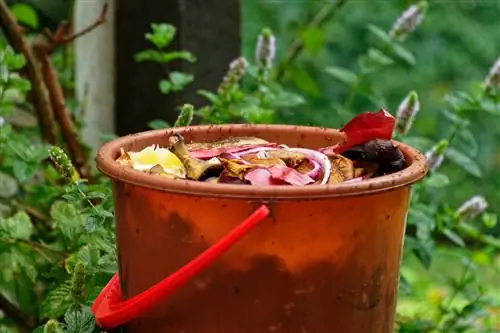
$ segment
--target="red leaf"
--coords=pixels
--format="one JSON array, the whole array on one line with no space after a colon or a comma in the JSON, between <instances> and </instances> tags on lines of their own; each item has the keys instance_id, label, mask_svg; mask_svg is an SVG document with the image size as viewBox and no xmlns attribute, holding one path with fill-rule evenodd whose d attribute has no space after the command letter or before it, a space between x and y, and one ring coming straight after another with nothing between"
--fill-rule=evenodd
<instances>
[{"instance_id":1,"label":"red leaf","mask_svg":"<svg viewBox=\"0 0 500 333\"><path fill-rule=\"evenodd\" d=\"M395 124L395 118L389 113L383 109L381 109L377 112L365 112L358 115L352 119L339 130L345 134L346 138L345 142L333 148L336 153L340 153L345 150L353 146L361 144L376 139L389 140L391 139Z\"/></svg>"}]
</instances>

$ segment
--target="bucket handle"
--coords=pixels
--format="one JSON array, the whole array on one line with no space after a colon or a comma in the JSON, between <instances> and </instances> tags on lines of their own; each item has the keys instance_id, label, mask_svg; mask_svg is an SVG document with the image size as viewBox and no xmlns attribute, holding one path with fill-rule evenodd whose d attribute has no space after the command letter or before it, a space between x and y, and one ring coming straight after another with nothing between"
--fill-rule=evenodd
<instances>
[{"instance_id":1,"label":"bucket handle","mask_svg":"<svg viewBox=\"0 0 500 333\"><path fill-rule=\"evenodd\" d=\"M127 300L122 300L120 284L118 273L114 275L95 300L91 308L97 324L104 329L113 329L137 317L141 314L165 299L185 283L209 266L236 243L244 237L250 230L269 215L269 210L266 205L262 205L241 223L233 229L221 239L178 270L160 282L141 293Z\"/></svg>"}]
</instances>

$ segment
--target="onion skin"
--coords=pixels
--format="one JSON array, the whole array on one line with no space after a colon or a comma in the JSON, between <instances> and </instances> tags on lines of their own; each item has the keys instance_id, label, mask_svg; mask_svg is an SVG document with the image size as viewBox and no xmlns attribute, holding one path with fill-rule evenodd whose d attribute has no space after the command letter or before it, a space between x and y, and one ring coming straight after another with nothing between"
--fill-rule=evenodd
<instances>
[{"instance_id":1,"label":"onion skin","mask_svg":"<svg viewBox=\"0 0 500 333\"><path fill-rule=\"evenodd\" d=\"M286 150L294 152L301 153L308 158L317 162L320 164L323 172L323 178L319 184L327 184L330 174L332 166L331 167L331 162L328 157L324 154L318 151L310 149L302 148L289 148Z\"/></svg>"}]
</instances>

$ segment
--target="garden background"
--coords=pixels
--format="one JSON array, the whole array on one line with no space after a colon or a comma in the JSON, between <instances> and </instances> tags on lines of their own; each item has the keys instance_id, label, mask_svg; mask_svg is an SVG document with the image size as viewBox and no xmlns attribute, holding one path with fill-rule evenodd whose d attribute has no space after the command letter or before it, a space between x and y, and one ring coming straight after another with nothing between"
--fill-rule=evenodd
<instances>
[{"instance_id":1,"label":"garden background","mask_svg":"<svg viewBox=\"0 0 500 333\"><path fill-rule=\"evenodd\" d=\"M215 45L224 45L224 34L201 54L191 54L187 43L173 43L175 33L190 36L168 19L153 17L139 34L144 37L144 50L139 49L126 61L138 71L156 70L161 78L145 88L168 97L169 109L136 99L154 109L137 128L169 126L184 103L194 103L194 122L211 123L223 122L282 123L338 127L357 113L384 108L397 117L400 108L415 119L410 131L398 131L397 138L427 153L431 172L414 190L408 223L398 308L397 332L500 332L500 228L495 221L500 209L500 44L500 2L495 0L419 1L304 0L298 1L240 0L241 58L228 60L218 85L197 78L197 62L205 58L216 64L222 53ZM63 20L72 19L75 3L53 0L2 1L0 73L0 332L98 332L87 307L117 268L109 183L94 170L92 149L78 139L84 125L84 100L76 94L75 55L71 29L59 29ZM122 108L118 123L137 123L133 113ZM40 68L38 81L23 46L34 49L31 55ZM100 19L97 14L94 28L84 38L103 28L106 11ZM204 91L195 94L181 93L199 81ZM61 34L39 41L46 27ZM7 7L24 29L19 30L10 23ZM43 109L52 110L54 119L44 123ZM37 89L48 89L50 99L44 101ZM99 134L102 143L115 135L108 132ZM183 107L183 122L192 109ZM63 95L66 108L57 106ZM161 71L170 65L176 70ZM54 147L61 147L69 156Z\"/></svg>"}]
</instances>

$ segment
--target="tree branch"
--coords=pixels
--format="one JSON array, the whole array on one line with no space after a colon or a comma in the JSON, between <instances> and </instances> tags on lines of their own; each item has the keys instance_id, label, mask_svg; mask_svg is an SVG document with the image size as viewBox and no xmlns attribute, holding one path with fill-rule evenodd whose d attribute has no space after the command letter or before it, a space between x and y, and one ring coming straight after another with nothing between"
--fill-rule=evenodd
<instances>
[{"instance_id":1,"label":"tree branch","mask_svg":"<svg viewBox=\"0 0 500 333\"><path fill-rule=\"evenodd\" d=\"M21 30L5 1L6 0L0 0L0 24L11 45L17 53L22 54L25 58L26 62L25 71L28 78L32 85L31 95L36 109L39 122L41 129L42 138L48 143L53 144L57 143L57 138L53 123L53 114L44 84L42 76L36 60L30 47L23 35Z\"/></svg>"},{"instance_id":2,"label":"tree branch","mask_svg":"<svg viewBox=\"0 0 500 333\"><path fill-rule=\"evenodd\" d=\"M88 33L89 33L102 24L106 22L106 18L109 6L106 2L103 7L99 16L94 22L87 27L76 33L69 35L67 33L70 27L69 23L65 21L61 23L55 35L50 32L51 31L46 30L44 35L48 36L51 41L52 42L50 46L49 53L53 51L56 47L64 45L72 42L78 38Z\"/></svg>"},{"instance_id":3,"label":"tree branch","mask_svg":"<svg viewBox=\"0 0 500 333\"><path fill-rule=\"evenodd\" d=\"M26 314L19 308L11 302L4 296L0 292L0 309L5 315L7 317L13 320L22 330L22 332L32 332L36 325L36 319L33 317Z\"/></svg>"},{"instance_id":4,"label":"tree branch","mask_svg":"<svg viewBox=\"0 0 500 333\"><path fill-rule=\"evenodd\" d=\"M41 42L36 42L34 45L35 52L40 63L43 78L45 85L49 92L50 101L57 121L60 127L62 136L68 147L68 152L74 165L82 177L88 179L89 177L89 171L86 165L86 157L73 122L67 109L63 92L56 73L50 61L49 51L50 49L47 45Z\"/></svg>"}]
</instances>

